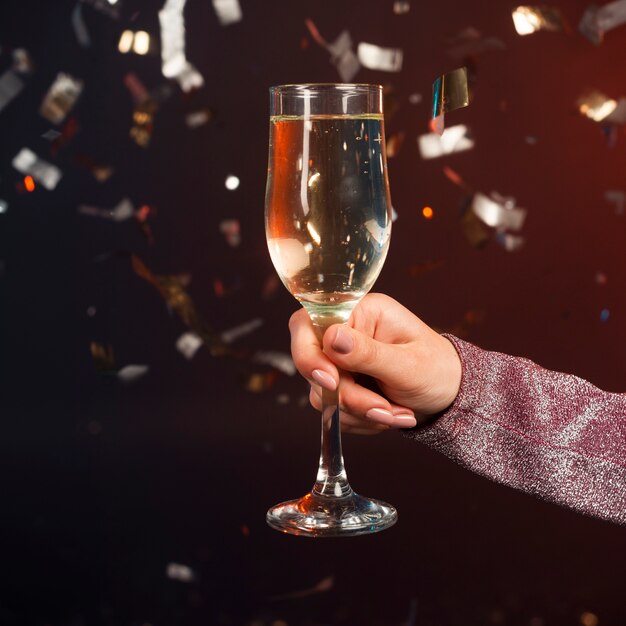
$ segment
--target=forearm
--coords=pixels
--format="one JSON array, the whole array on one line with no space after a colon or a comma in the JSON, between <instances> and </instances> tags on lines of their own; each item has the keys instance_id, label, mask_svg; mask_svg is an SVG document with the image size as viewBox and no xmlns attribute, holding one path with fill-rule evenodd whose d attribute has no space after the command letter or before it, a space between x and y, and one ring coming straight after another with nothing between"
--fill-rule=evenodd
<instances>
[{"instance_id":1,"label":"forearm","mask_svg":"<svg viewBox=\"0 0 626 626\"><path fill-rule=\"evenodd\" d=\"M458 352L463 366L463 377L459 393L453 405L431 425L407 431L407 436L427 444L468 468L493 480L583 512L619 523L626 523L626 397L620 394L608 393L575 376L546 370L525 359L483 350L449 335Z\"/></svg>"}]
</instances>

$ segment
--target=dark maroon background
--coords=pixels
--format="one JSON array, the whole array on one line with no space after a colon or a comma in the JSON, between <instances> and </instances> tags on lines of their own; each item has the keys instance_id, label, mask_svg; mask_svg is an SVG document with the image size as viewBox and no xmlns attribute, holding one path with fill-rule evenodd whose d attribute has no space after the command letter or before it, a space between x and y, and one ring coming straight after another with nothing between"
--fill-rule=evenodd
<instances>
[{"instance_id":1,"label":"dark maroon background","mask_svg":"<svg viewBox=\"0 0 626 626\"><path fill-rule=\"evenodd\" d=\"M122 78L133 70L150 90L165 84L158 56L123 56L115 48L122 29L146 30L159 39L158 1L123 0L118 22L83 6L92 48L79 48L70 24L74 1L4 0L0 6L0 71L10 66L12 47L27 47L37 67L19 97L0 113L0 196L11 204L0 220L3 385L1 419L0 623L49 625L234 624L340 624L421 625L516 624L534 626L577 624L584 610L597 614L600 626L624 623L625 529L557 508L470 474L429 450L393 434L372 438L345 437L344 452L354 488L394 503L401 514L396 528L378 535L347 540L312 541L279 535L264 525L265 509L279 500L303 494L314 479L320 423L312 409L298 405L307 388L300 379L281 376L270 390L256 394L244 390L239 363L200 352L189 362L174 349L184 329L154 288L132 273L127 253L134 252L158 274L191 273L190 293L200 313L217 332L261 316L265 326L236 344L244 350L288 350L287 318L297 305L282 288L267 301L260 294L273 270L266 251L262 220L267 138L267 89L271 84L340 80L325 51L311 40L303 21L310 17L329 41L347 28L355 40L404 49L404 67L398 75L362 69L354 80L392 86L399 109L387 123L387 135L405 131L403 150L389 164L396 220L390 255L376 288L398 298L430 324L447 331L461 323L468 311L482 311L483 321L469 326L467 338L484 347L529 357L547 367L575 373L608 390L625 391L625 220L604 197L605 190L624 188L626 137L621 127L611 148L600 126L577 113L576 98L594 88L616 99L625 94L626 26L610 32L598 49L575 31L587 1L558 1L572 31L519 37L513 28L510 5L500 0L413 2L409 14L394 15L392 1L316 3L242 0L243 22L221 28L209 0L187 1L187 56L202 72L207 84L193 95L174 92L160 107L150 147L141 149L128 137L133 105ZM448 116L448 124L467 123L476 141L474 150L431 161L421 160L414 138L427 130L432 79L461 64L448 56L449 40L469 25L506 43L506 48L479 55L473 103ZM442 174L444 164L456 170L473 189L513 196L528 212L523 250L509 254L494 241L480 251L466 241L458 218L465 194ZM42 97L60 70L84 79L86 88L73 112L81 130L55 158L42 135L51 125L37 114ZM54 192L19 193L11 160L24 145L60 166L65 176ZM157 206L151 246L133 219L120 224L78 215L78 204L112 207L123 197ZM113 345L118 366L147 363L150 373L129 387L96 371L89 352L90 341ZM102 185L74 163L79 152L114 166L115 175ZM225 217L241 220L242 245L230 248L218 229ZM198 573L191 585L169 580L164 573L169 562L186 564ZM216 114L211 124L189 131L184 115L208 105ZM283 599L275 597L308 588L333 575L335 587L326 593ZM240 287L224 298L215 294L214 279ZM223 179L232 172L242 179L239 190L226 191ZM415 275L415 266L442 261L435 270ZM420 216L425 204L436 211L430 222ZM422 104L410 105L409 94L422 93ZM599 271L609 279L603 286L594 279Z\"/></svg>"}]
</instances>

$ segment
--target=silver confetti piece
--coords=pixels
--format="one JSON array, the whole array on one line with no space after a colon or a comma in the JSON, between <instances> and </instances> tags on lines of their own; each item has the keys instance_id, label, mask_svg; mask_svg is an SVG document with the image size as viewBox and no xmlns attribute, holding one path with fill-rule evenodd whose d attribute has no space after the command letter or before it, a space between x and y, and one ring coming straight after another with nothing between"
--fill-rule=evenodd
<instances>
[{"instance_id":1,"label":"silver confetti piece","mask_svg":"<svg viewBox=\"0 0 626 626\"><path fill-rule=\"evenodd\" d=\"M84 205L80 205L78 208L78 212L83 215L97 217L111 220L117 222L125 221L131 218L135 215L135 209L133 204L128 198L124 198L112 209L106 209Z\"/></svg>"},{"instance_id":2,"label":"silver confetti piece","mask_svg":"<svg viewBox=\"0 0 626 626\"><path fill-rule=\"evenodd\" d=\"M17 76L13 70L9 69L0 76L0 112L22 91L24 84L21 79Z\"/></svg>"},{"instance_id":3,"label":"silver confetti piece","mask_svg":"<svg viewBox=\"0 0 626 626\"><path fill-rule=\"evenodd\" d=\"M176 580L180 582L192 582L196 577L194 571L189 567L185 565L176 563L168 563L166 570L166 575L169 579Z\"/></svg>"},{"instance_id":4,"label":"silver confetti piece","mask_svg":"<svg viewBox=\"0 0 626 626\"><path fill-rule=\"evenodd\" d=\"M475 142L469 135L467 126L463 125L457 125L446 128L441 136L435 133L430 133L418 136L418 145L422 159L428 159L437 158L445 155L468 150L474 148Z\"/></svg>"},{"instance_id":5,"label":"silver confetti piece","mask_svg":"<svg viewBox=\"0 0 626 626\"><path fill-rule=\"evenodd\" d=\"M203 339L196 333L192 332L186 332L177 339L176 344L177 350L188 360L192 359L198 350L204 343Z\"/></svg>"},{"instance_id":6,"label":"silver confetti piece","mask_svg":"<svg viewBox=\"0 0 626 626\"><path fill-rule=\"evenodd\" d=\"M398 72L402 70L403 56L403 50L396 48L386 48L371 44L362 42L358 44L357 53L358 59L363 66L369 69L391 72Z\"/></svg>"},{"instance_id":7,"label":"silver confetti piece","mask_svg":"<svg viewBox=\"0 0 626 626\"><path fill-rule=\"evenodd\" d=\"M238 0L212 0L213 6L221 26L226 26L241 21L243 17L241 7Z\"/></svg>"},{"instance_id":8,"label":"silver confetti piece","mask_svg":"<svg viewBox=\"0 0 626 626\"><path fill-rule=\"evenodd\" d=\"M159 12L159 19L161 30L161 42L162 72L165 77L176 80L184 92L188 92L203 85L205 80L192 64L187 61L185 54L185 32L183 11L187 0L166 0L164 7Z\"/></svg>"},{"instance_id":9,"label":"silver confetti piece","mask_svg":"<svg viewBox=\"0 0 626 626\"><path fill-rule=\"evenodd\" d=\"M491 227L517 231L521 229L525 220L527 212L525 209L508 206L477 191L474 195L471 208L475 215L481 219L486 224Z\"/></svg>"},{"instance_id":10,"label":"silver confetti piece","mask_svg":"<svg viewBox=\"0 0 626 626\"><path fill-rule=\"evenodd\" d=\"M221 338L224 343L229 344L240 338L249 334L263 325L263 319L259 318L255 318L247 322L221 333Z\"/></svg>"},{"instance_id":11,"label":"silver confetti piece","mask_svg":"<svg viewBox=\"0 0 626 626\"><path fill-rule=\"evenodd\" d=\"M74 8L71 19L72 26L79 45L84 48L89 48L91 45L91 39L85 23L82 11L82 5L80 1L78 1Z\"/></svg>"},{"instance_id":12,"label":"silver confetti piece","mask_svg":"<svg viewBox=\"0 0 626 626\"><path fill-rule=\"evenodd\" d=\"M296 371L295 365L290 355L282 352L270 351L258 351L253 358L253 362L260 364L266 364L271 366L278 370L283 372L291 376L295 375Z\"/></svg>"},{"instance_id":13,"label":"silver confetti piece","mask_svg":"<svg viewBox=\"0 0 626 626\"><path fill-rule=\"evenodd\" d=\"M122 382L126 384L132 383L138 380L143 377L148 373L149 369L149 365L138 365L130 364L132 365L127 365L120 369L117 373L117 378Z\"/></svg>"},{"instance_id":14,"label":"silver confetti piece","mask_svg":"<svg viewBox=\"0 0 626 626\"><path fill-rule=\"evenodd\" d=\"M27 148L23 148L14 158L12 162L13 167L23 174L30 175L48 190L53 190L56 186L62 177L62 173L59 168L38 157L34 152Z\"/></svg>"}]
</instances>

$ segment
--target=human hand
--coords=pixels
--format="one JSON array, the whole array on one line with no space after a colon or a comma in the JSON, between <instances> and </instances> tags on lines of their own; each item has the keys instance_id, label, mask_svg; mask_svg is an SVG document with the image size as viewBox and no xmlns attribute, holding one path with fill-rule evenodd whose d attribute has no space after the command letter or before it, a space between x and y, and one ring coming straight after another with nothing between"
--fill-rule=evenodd
<instances>
[{"instance_id":1,"label":"human hand","mask_svg":"<svg viewBox=\"0 0 626 626\"><path fill-rule=\"evenodd\" d=\"M326 330L321 344L306 311L302 309L293 314L289 322L292 355L299 372L311 383L310 402L316 409L321 410L321 388L335 389L341 376L340 410L342 430L360 434L375 434L390 428L410 428L427 422L430 417L442 411L452 404L460 388L461 376L461 363L457 352L451 342L431 329L412 313L392 298L381 294L368 294L356 306L347 324L335 324ZM383 394L377 393L359 384L352 373L365 374L374 378Z\"/></svg>"}]
</instances>

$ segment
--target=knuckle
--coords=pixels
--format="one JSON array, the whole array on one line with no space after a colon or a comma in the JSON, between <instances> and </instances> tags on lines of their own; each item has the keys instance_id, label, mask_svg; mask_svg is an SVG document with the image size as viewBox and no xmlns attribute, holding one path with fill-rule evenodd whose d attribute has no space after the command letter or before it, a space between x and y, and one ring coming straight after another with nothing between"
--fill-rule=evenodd
<instances>
[{"instance_id":1,"label":"knuckle","mask_svg":"<svg viewBox=\"0 0 626 626\"><path fill-rule=\"evenodd\" d=\"M300 322L302 315L301 315L303 310L299 308L299 310L293 313L290 317L288 324L289 330L292 332L296 329Z\"/></svg>"},{"instance_id":2,"label":"knuckle","mask_svg":"<svg viewBox=\"0 0 626 626\"><path fill-rule=\"evenodd\" d=\"M378 358L378 351L376 343L373 341L366 341L361 344L358 357L365 366L372 366L377 362Z\"/></svg>"}]
</instances>

